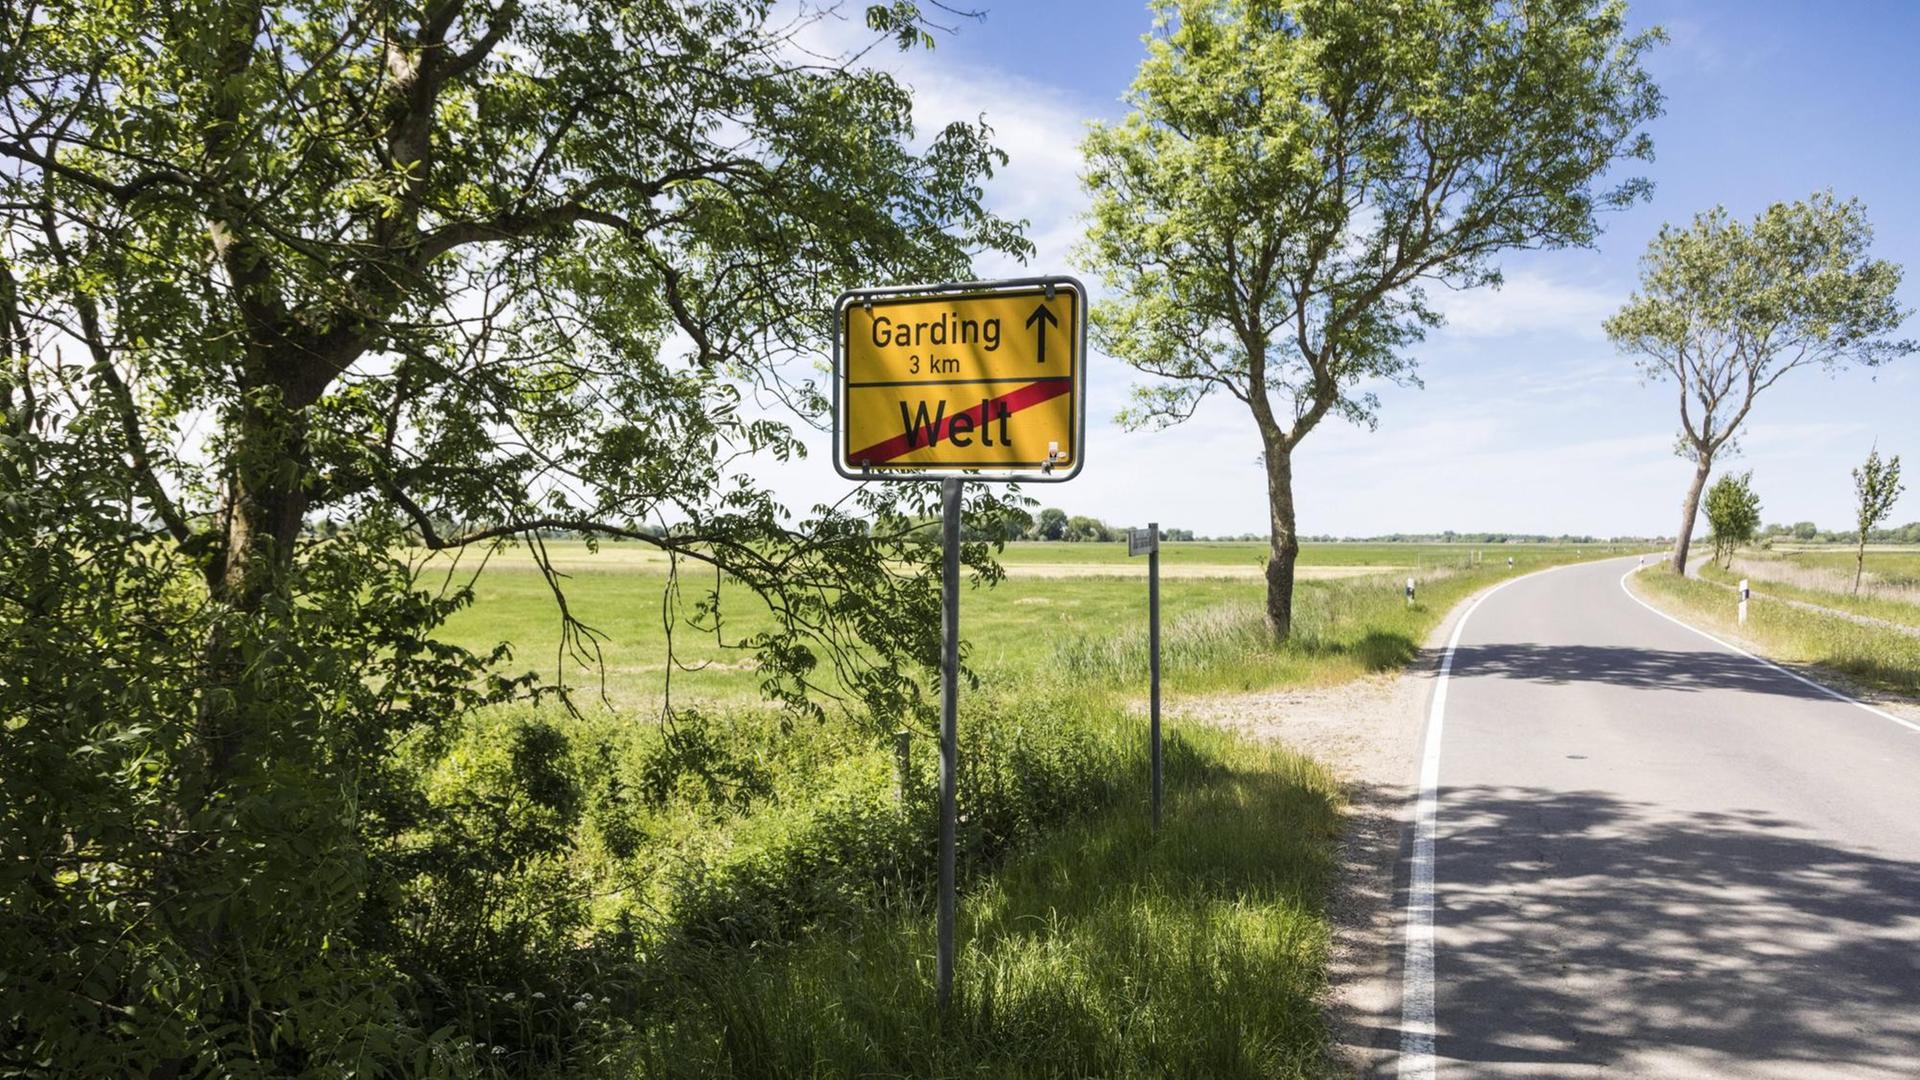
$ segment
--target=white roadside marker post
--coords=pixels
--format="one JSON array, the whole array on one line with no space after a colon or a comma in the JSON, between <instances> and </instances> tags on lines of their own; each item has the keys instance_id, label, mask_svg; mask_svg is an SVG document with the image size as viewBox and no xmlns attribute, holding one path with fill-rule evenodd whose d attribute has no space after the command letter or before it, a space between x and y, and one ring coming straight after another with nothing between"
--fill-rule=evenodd
<instances>
[{"instance_id":1,"label":"white roadside marker post","mask_svg":"<svg viewBox=\"0 0 1920 1080\"><path fill-rule=\"evenodd\" d=\"M1405 591L1406 605L1410 608L1415 604L1416 586L1415 580L1412 576L1406 579Z\"/></svg>"},{"instance_id":2,"label":"white roadside marker post","mask_svg":"<svg viewBox=\"0 0 1920 1080\"><path fill-rule=\"evenodd\" d=\"M1739 589L1738 621L1742 626L1746 623L1748 615L1748 607L1750 596L1749 579L1741 579Z\"/></svg>"}]
</instances>

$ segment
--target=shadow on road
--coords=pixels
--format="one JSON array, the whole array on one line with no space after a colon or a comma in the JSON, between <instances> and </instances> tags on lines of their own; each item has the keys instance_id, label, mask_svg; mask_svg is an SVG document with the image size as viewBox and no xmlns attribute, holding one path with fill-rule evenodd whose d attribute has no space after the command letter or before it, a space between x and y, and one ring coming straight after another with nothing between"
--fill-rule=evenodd
<instances>
[{"instance_id":1,"label":"shadow on road","mask_svg":"<svg viewBox=\"0 0 1920 1080\"><path fill-rule=\"evenodd\" d=\"M1790 1065L1785 1075L1827 1075L1816 1063L1899 1076L1920 1076L1920 865L1815 841L1801 825L1759 812L1680 812L1594 793L1555 793L1531 788L1477 787L1443 790L1438 848L1440 1047L1443 1056L1471 1061L1527 1063L1551 1076L1553 1065L1607 1065L1633 1053L1669 1054L1704 1065L1706 1074L1741 1075L1740 1062Z\"/></svg>"},{"instance_id":2,"label":"shadow on road","mask_svg":"<svg viewBox=\"0 0 1920 1080\"><path fill-rule=\"evenodd\" d=\"M1830 700L1821 692L1750 659L1731 653L1647 649L1642 647L1507 643L1461 646L1456 654L1455 673L1462 676L1490 675L1553 684L1590 682L1688 692L1731 690L1815 700Z\"/></svg>"}]
</instances>

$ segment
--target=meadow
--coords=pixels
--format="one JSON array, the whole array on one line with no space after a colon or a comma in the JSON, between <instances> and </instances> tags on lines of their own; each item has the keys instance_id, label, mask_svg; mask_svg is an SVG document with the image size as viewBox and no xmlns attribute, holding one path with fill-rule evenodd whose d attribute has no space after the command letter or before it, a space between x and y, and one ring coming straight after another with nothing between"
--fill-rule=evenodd
<instances>
[{"instance_id":1,"label":"meadow","mask_svg":"<svg viewBox=\"0 0 1920 1080\"><path fill-rule=\"evenodd\" d=\"M1763 592L1920 629L1920 548L1871 546L1866 551L1860 590L1854 592L1855 552L1830 548L1744 549L1734 554L1731 567L1723 568L1709 562L1699 572L1709 580L1734 586L1744 576Z\"/></svg>"},{"instance_id":2,"label":"meadow","mask_svg":"<svg viewBox=\"0 0 1920 1080\"><path fill-rule=\"evenodd\" d=\"M1515 573L1609 552L1609 547L1568 545L1324 544L1303 547L1296 598L1296 641L1279 653L1262 641L1263 543L1166 543L1162 553L1162 615L1168 634L1168 682L1175 692L1341 681L1406 662L1432 609L1505 572L1511 555ZM476 603L447 623L445 639L478 650L504 642L514 649L515 665L587 691L586 699L623 714L657 714L665 701L745 707L760 701L751 655L729 644L772 625L764 609L749 593L688 571L679 578L680 608L668 602L668 560L655 549L636 543L602 544L559 541L546 544L572 612L603 635L599 663L582 663L561 653L559 619L550 586L525 548L496 554L475 585ZM1015 542L999 554L1008 576L992 588L971 581L960 600L966 663L986 676L1019 680L1067 667L1080 676L1099 666L1098 681L1120 685L1126 674L1112 650L1137 654L1137 675L1145 672L1146 559L1127 557L1124 543ZM679 664L668 663L669 628L699 596L718 588L727 622L720 638L673 626L671 643ZM1419 583L1419 603L1409 610L1400 593L1408 575ZM472 572L470 560L455 577Z\"/></svg>"}]
</instances>

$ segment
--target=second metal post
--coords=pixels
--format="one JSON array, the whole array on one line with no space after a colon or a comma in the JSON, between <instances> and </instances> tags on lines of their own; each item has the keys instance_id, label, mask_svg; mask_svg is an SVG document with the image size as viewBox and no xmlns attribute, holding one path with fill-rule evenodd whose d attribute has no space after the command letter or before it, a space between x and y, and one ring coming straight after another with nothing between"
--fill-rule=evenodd
<instances>
[{"instance_id":1,"label":"second metal post","mask_svg":"<svg viewBox=\"0 0 1920 1080\"><path fill-rule=\"evenodd\" d=\"M1161 676L1160 659L1159 542L1158 523L1149 523L1152 545L1149 555L1150 675L1150 713L1152 820L1155 831L1160 827L1162 814Z\"/></svg>"}]
</instances>

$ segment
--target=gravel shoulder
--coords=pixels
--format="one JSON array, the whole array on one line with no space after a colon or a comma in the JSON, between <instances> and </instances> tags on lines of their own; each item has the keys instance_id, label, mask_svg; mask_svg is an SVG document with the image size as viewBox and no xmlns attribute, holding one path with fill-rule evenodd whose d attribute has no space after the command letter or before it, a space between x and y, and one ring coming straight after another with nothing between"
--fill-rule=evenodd
<instances>
[{"instance_id":1,"label":"gravel shoulder","mask_svg":"<svg viewBox=\"0 0 1920 1080\"><path fill-rule=\"evenodd\" d=\"M1419 656L1404 670L1329 688L1287 689L1189 699L1180 703L1172 719L1209 723L1254 737L1277 739L1323 763L1341 780L1346 797L1346 822L1339 853L1339 875L1330 909L1333 937L1326 1008L1333 1042L1329 1074L1340 1077L1390 1076L1398 1049L1399 973L1397 951L1401 853L1411 819L1420 745L1441 651L1457 620L1481 593L1458 603L1428 637Z\"/></svg>"}]
</instances>

